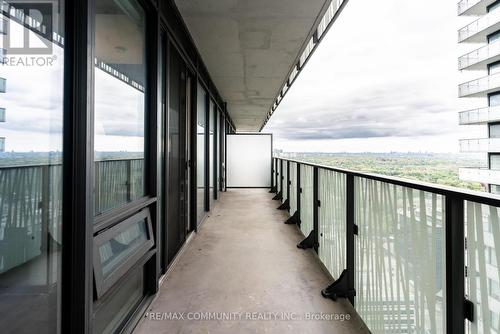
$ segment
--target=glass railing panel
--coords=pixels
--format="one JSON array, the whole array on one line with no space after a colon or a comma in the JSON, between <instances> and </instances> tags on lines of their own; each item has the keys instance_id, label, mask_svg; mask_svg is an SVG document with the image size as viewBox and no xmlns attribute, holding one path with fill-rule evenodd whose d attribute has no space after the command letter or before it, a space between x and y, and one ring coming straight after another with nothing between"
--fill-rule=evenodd
<instances>
[{"instance_id":1,"label":"glass railing panel","mask_svg":"<svg viewBox=\"0 0 500 334\"><path fill-rule=\"evenodd\" d=\"M500 55L500 42L499 40L482 47L467 54L460 57L459 60L459 69L463 69L479 62L484 61L492 57Z\"/></svg>"},{"instance_id":2,"label":"glass railing panel","mask_svg":"<svg viewBox=\"0 0 500 334\"><path fill-rule=\"evenodd\" d=\"M475 21L469 24L458 31L459 39L460 42L486 29L499 22L500 22L500 10L494 10Z\"/></svg>"},{"instance_id":3,"label":"glass railing panel","mask_svg":"<svg viewBox=\"0 0 500 334\"><path fill-rule=\"evenodd\" d=\"M319 212L319 243L318 254L320 259L333 277L337 279L345 268L346 270L346 208L347 204L346 199L346 174L323 169L319 170L318 194L320 203Z\"/></svg>"},{"instance_id":4,"label":"glass railing panel","mask_svg":"<svg viewBox=\"0 0 500 334\"><path fill-rule=\"evenodd\" d=\"M484 77L464 83L459 86L459 93L460 97L475 94L498 88L500 87L500 73L495 74Z\"/></svg>"},{"instance_id":5,"label":"glass railing panel","mask_svg":"<svg viewBox=\"0 0 500 334\"><path fill-rule=\"evenodd\" d=\"M461 152L500 152L500 138L481 138L479 139L468 139L460 140L459 144Z\"/></svg>"},{"instance_id":6,"label":"glass railing panel","mask_svg":"<svg viewBox=\"0 0 500 334\"><path fill-rule=\"evenodd\" d=\"M465 204L465 232L467 249L465 255L467 272L465 280L466 298L470 300L475 306L474 322L467 322L466 328L468 333L498 333L500 329L500 268L496 260L500 257L500 213L499 208L467 201Z\"/></svg>"},{"instance_id":7,"label":"glass railing panel","mask_svg":"<svg viewBox=\"0 0 500 334\"><path fill-rule=\"evenodd\" d=\"M460 124L480 123L483 122L496 121L500 120L500 107L496 106L497 107L488 107L475 109L462 112L459 113L459 120Z\"/></svg>"},{"instance_id":8,"label":"glass railing panel","mask_svg":"<svg viewBox=\"0 0 500 334\"><path fill-rule=\"evenodd\" d=\"M355 268L356 310L373 333L445 333L445 262L444 197L440 195L355 176L355 222L358 226L359 232L355 242L356 264Z\"/></svg>"},{"instance_id":9,"label":"glass railing panel","mask_svg":"<svg viewBox=\"0 0 500 334\"><path fill-rule=\"evenodd\" d=\"M290 205L290 214L294 214L297 210L297 163L291 162L290 163L290 197L289 201Z\"/></svg>"},{"instance_id":10,"label":"glass railing panel","mask_svg":"<svg viewBox=\"0 0 500 334\"><path fill-rule=\"evenodd\" d=\"M458 3L458 13L459 15L463 13L470 8L475 5L482 1L483 0L463 0Z\"/></svg>"},{"instance_id":11,"label":"glass railing panel","mask_svg":"<svg viewBox=\"0 0 500 334\"><path fill-rule=\"evenodd\" d=\"M287 174L288 161L283 161L283 190L282 203L283 203L288 199L287 195L288 172Z\"/></svg>"},{"instance_id":12,"label":"glass railing panel","mask_svg":"<svg viewBox=\"0 0 500 334\"><path fill-rule=\"evenodd\" d=\"M302 165L300 169L301 187L301 193L300 198L301 204L300 217L301 223L300 228L303 234L307 237L313 229L313 177L314 167L306 165Z\"/></svg>"}]
</instances>

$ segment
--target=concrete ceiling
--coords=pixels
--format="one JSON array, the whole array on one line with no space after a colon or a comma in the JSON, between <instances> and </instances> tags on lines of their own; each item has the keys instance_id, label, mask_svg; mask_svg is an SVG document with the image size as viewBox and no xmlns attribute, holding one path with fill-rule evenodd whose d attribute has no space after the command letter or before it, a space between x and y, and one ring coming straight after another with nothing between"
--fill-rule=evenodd
<instances>
[{"instance_id":1,"label":"concrete ceiling","mask_svg":"<svg viewBox=\"0 0 500 334\"><path fill-rule=\"evenodd\" d=\"M273 103L296 60L302 48L309 39L317 20L329 1L324 0L175 0L177 5L204 61L223 98L227 101L230 114L238 131L259 131Z\"/></svg>"}]
</instances>

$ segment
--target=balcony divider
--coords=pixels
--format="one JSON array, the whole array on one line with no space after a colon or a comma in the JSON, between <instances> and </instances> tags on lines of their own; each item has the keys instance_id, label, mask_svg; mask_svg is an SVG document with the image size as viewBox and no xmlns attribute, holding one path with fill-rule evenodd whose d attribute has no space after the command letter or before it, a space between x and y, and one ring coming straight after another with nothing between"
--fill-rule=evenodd
<instances>
[{"instance_id":1,"label":"balcony divider","mask_svg":"<svg viewBox=\"0 0 500 334\"><path fill-rule=\"evenodd\" d=\"M457 334L486 332L490 328L498 327L500 319L496 307L500 298L500 272L497 261L500 257L500 197L490 194L319 165L283 158L272 158L279 167L287 166L287 179L283 182L283 172L278 192L288 192L287 199L293 197L289 191L297 193L292 206L301 217L293 220L305 237L301 248L313 248L334 282L323 291L323 295L332 298L347 297L373 333L400 332L450 333Z\"/></svg>"}]
</instances>

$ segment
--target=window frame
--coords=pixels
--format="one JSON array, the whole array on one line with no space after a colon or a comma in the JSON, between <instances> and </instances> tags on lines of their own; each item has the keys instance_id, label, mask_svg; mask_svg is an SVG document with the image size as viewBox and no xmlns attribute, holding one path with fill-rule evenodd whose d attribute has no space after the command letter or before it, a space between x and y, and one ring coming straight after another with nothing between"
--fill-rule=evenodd
<instances>
[{"instance_id":1,"label":"window frame","mask_svg":"<svg viewBox=\"0 0 500 334\"><path fill-rule=\"evenodd\" d=\"M100 298L113 286L118 282L120 278L127 274L127 272L139 263L139 261L149 250L155 246L155 237L153 230L149 208L145 208L134 215L126 219L120 223L94 237L93 242L93 265L94 279L96 295L96 299ZM102 265L100 258L99 247L132 226L145 221L147 232L147 241L131 253L116 266L107 277L104 277Z\"/></svg>"}]
</instances>

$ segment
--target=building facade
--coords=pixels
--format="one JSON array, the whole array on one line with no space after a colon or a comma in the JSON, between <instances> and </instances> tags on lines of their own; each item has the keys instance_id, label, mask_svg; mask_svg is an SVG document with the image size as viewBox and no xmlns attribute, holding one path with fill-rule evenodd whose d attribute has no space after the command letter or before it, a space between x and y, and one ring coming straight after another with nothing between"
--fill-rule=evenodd
<instances>
[{"instance_id":1,"label":"building facade","mask_svg":"<svg viewBox=\"0 0 500 334\"><path fill-rule=\"evenodd\" d=\"M459 70L469 74L478 73L479 78L463 83L459 85L459 98L472 98L481 101L481 106L475 109L459 112L459 125L482 125L486 127L487 135L483 138L464 139L460 141L460 152L486 153L487 161L484 168L462 168L459 175L462 180L473 182L480 182L489 192L500 194L500 1L486 0L463 0L458 5L458 16L471 17L472 21L458 31L458 41L465 46L469 46L474 49L458 59Z\"/></svg>"}]
</instances>

